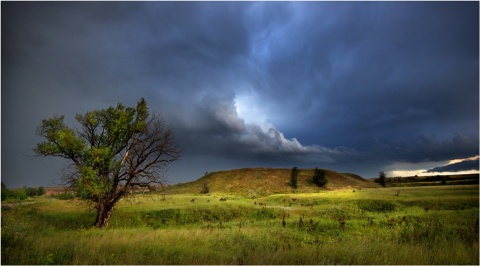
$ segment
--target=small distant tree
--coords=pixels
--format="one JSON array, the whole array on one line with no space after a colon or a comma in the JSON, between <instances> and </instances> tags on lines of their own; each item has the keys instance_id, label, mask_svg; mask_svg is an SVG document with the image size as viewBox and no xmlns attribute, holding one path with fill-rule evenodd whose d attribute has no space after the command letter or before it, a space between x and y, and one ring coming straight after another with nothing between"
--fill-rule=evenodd
<instances>
[{"instance_id":1,"label":"small distant tree","mask_svg":"<svg viewBox=\"0 0 480 266\"><path fill-rule=\"evenodd\" d=\"M386 175L384 171L380 171L379 174L379 178L377 180L378 183L384 187L386 187Z\"/></svg>"},{"instance_id":2,"label":"small distant tree","mask_svg":"<svg viewBox=\"0 0 480 266\"><path fill-rule=\"evenodd\" d=\"M38 189L38 195L41 196L45 194L46 193L44 187L40 186Z\"/></svg>"},{"instance_id":3,"label":"small distant tree","mask_svg":"<svg viewBox=\"0 0 480 266\"><path fill-rule=\"evenodd\" d=\"M55 116L49 119L44 119L37 129L37 135L43 137L44 141L38 144L35 149L37 155L63 158L71 162L71 166L65 170L63 178L64 184L70 186L80 198L93 204L98 213L94 224L100 228L106 227L115 205L123 197L129 195L134 188L143 187L149 187L155 184L161 184L165 181L164 170L166 166L180 158L180 150L175 143L172 131L168 128L163 120L156 113L150 114L146 101L142 98L137 103L136 107L126 107L120 102L117 106L76 115L76 119L82 127L78 129L69 127L65 125L63 116Z\"/></svg>"},{"instance_id":4,"label":"small distant tree","mask_svg":"<svg viewBox=\"0 0 480 266\"><path fill-rule=\"evenodd\" d=\"M298 169L297 167L293 167L291 173L290 182L290 186L291 184L292 188L297 189L298 187Z\"/></svg>"},{"instance_id":5,"label":"small distant tree","mask_svg":"<svg viewBox=\"0 0 480 266\"><path fill-rule=\"evenodd\" d=\"M313 179L313 183L320 187L321 187L325 186L328 182L328 180L325 175L325 171L322 169L315 168Z\"/></svg>"}]
</instances>

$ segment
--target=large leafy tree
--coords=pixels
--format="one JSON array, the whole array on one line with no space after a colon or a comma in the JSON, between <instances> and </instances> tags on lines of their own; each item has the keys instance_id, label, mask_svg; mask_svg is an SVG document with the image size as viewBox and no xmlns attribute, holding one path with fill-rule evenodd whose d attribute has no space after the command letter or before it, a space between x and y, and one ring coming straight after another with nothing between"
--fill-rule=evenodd
<instances>
[{"instance_id":1,"label":"large leafy tree","mask_svg":"<svg viewBox=\"0 0 480 266\"><path fill-rule=\"evenodd\" d=\"M37 134L46 139L37 145L34 150L37 155L58 157L66 159L72 163L65 170L62 180L67 185L73 188L81 198L94 204L97 214L95 225L100 228L107 226L115 204L123 197L130 194L134 187L151 187L156 184L161 184L165 182L164 170L168 164L179 159L180 155L180 148L175 143L173 134L158 114L150 114L146 102L143 98L138 101L136 107L126 107L120 103L115 107L88 112L83 115L77 114L76 119L81 125L81 129L71 128L64 124L64 116L55 116L49 119L44 119L37 130Z\"/></svg>"}]
</instances>

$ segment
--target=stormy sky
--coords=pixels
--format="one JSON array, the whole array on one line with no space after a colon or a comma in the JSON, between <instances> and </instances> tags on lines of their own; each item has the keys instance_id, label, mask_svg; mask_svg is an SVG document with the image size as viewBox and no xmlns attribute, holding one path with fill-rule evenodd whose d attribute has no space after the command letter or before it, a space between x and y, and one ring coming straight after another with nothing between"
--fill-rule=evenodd
<instances>
[{"instance_id":1,"label":"stormy sky","mask_svg":"<svg viewBox=\"0 0 480 266\"><path fill-rule=\"evenodd\" d=\"M366 178L375 177L383 170L389 175L425 173L428 169L442 170L454 160L466 160L479 154L479 2L1 2L1 179L9 187L50 185L60 174L65 164L61 159L35 158L32 150L42 139L34 134L42 119L65 114L66 124L76 128L75 114L116 105L118 101L132 107L143 96L152 110L156 111L168 121L183 152L181 160L169 167L167 177L171 184L194 180L211 171L248 167L317 167L358 174ZM478 172L478 159L473 168ZM466 170L472 170L472 161Z\"/></svg>"}]
</instances>

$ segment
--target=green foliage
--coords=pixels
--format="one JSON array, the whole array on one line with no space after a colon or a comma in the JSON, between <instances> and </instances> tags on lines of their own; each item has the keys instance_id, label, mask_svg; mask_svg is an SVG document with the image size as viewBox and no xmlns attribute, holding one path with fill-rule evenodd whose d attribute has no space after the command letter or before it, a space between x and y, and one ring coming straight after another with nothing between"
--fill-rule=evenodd
<instances>
[{"instance_id":1,"label":"green foliage","mask_svg":"<svg viewBox=\"0 0 480 266\"><path fill-rule=\"evenodd\" d=\"M26 193L25 189L14 189L16 190L12 190L11 198L17 200L24 200L28 198L28 197Z\"/></svg>"},{"instance_id":2,"label":"green foliage","mask_svg":"<svg viewBox=\"0 0 480 266\"><path fill-rule=\"evenodd\" d=\"M105 197L111 188L111 181L107 178L103 178L97 174L97 170L90 166L81 166L80 169L80 177L76 181L75 186L74 184L75 191L80 198L87 200L94 198L100 198Z\"/></svg>"},{"instance_id":3,"label":"green foliage","mask_svg":"<svg viewBox=\"0 0 480 266\"><path fill-rule=\"evenodd\" d=\"M45 189L42 187L35 188L29 187L24 187L25 193L26 193L28 197L40 196L45 194Z\"/></svg>"},{"instance_id":4,"label":"green foliage","mask_svg":"<svg viewBox=\"0 0 480 266\"><path fill-rule=\"evenodd\" d=\"M44 138L43 142L37 144L35 151L37 155L59 157L72 161L72 166L63 178L65 185L73 187L78 196L82 199L93 202L98 212L96 224L99 228L107 225L113 206L134 186L146 187L154 183L159 183L163 181L160 169L179 158L180 152L174 142L172 132L166 128L162 120L156 115L150 116L146 101L142 98L137 103L137 107L127 107L120 103L115 107L87 112L83 115L78 113L75 118L82 125L81 129L70 128L64 124L64 116L58 116L43 120L41 125L37 129L37 134Z\"/></svg>"},{"instance_id":5,"label":"green foliage","mask_svg":"<svg viewBox=\"0 0 480 266\"><path fill-rule=\"evenodd\" d=\"M26 187L24 188L27 195L27 196L31 197L36 196L38 196L38 189L30 187Z\"/></svg>"},{"instance_id":6,"label":"green foliage","mask_svg":"<svg viewBox=\"0 0 480 266\"><path fill-rule=\"evenodd\" d=\"M326 178L325 171L322 169L315 168L314 173L314 175L312 179L313 183L320 187L321 187L325 186L328 182L328 179Z\"/></svg>"},{"instance_id":7,"label":"green foliage","mask_svg":"<svg viewBox=\"0 0 480 266\"><path fill-rule=\"evenodd\" d=\"M27 188L15 189L11 190L6 188L6 186L2 181L1 183L1 199L2 201L7 200L23 200L27 199L29 195L27 193Z\"/></svg>"},{"instance_id":8,"label":"green foliage","mask_svg":"<svg viewBox=\"0 0 480 266\"><path fill-rule=\"evenodd\" d=\"M119 103L116 107L112 107L102 110L88 112L84 115L76 114L76 120L83 126L82 130L76 130L66 127L63 116L43 120L41 125L36 132L47 140L38 144L35 150L37 154L47 156L55 156L72 160L76 165L78 175L73 176L73 185L82 199L95 199L102 198L112 187L112 179L121 165L122 157L117 155L125 148L134 134L145 131L149 114L147 104L143 98L137 104L137 108L126 107Z\"/></svg>"},{"instance_id":9,"label":"green foliage","mask_svg":"<svg viewBox=\"0 0 480 266\"><path fill-rule=\"evenodd\" d=\"M38 154L49 156L56 156L64 158L68 158L74 160L78 160L85 147L85 144L82 138L78 136L73 129L68 128L63 121L65 116L56 116L50 119L46 119L42 120L42 125L37 130L37 134L43 136L47 141L38 144L34 151Z\"/></svg>"},{"instance_id":10,"label":"green foliage","mask_svg":"<svg viewBox=\"0 0 480 266\"><path fill-rule=\"evenodd\" d=\"M298 187L298 169L297 167L293 167L291 173L290 180L290 184L292 188L297 189Z\"/></svg>"}]
</instances>

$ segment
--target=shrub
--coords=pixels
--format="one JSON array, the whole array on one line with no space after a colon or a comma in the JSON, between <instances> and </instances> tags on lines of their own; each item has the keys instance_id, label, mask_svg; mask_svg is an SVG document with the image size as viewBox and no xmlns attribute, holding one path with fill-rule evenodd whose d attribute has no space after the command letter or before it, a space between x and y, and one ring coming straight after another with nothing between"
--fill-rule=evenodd
<instances>
[{"instance_id":1,"label":"shrub","mask_svg":"<svg viewBox=\"0 0 480 266\"><path fill-rule=\"evenodd\" d=\"M28 198L28 197L24 189L15 189L17 190L13 190L11 194L11 198L17 200L24 200Z\"/></svg>"},{"instance_id":2,"label":"shrub","mask_svg":"<svg viewBox=\"0 0 480 266\"><path fill-rule=\"evenodd\" d=\"M65 192L66 193L61 193L57 195L56 196L57 199L64 200L71 200L75 198L75 195L71 193Z\"/></svg>"},{"instance_id":3,"label":"shrub","mask_svg":"<svg viewBox=\"0 0 480 266\"><path fill-rule=\"evenodd\" d=\"M315 168L315 170L313 178L313 183L320 187L321 187L325 186L328 182L328 180L325 175L325 171L321 169Z\"/></svg>"},{"instance_id":4,"label":"shrub","mask_svg":"<svg viewBox=\"0 0 480 266\"><path fill-rule=\"evenodd\" d=\"M23 188L25 192L28 197L39 196L44 195L45 193L45 189L43 187L35 188L29 187L25 187Z\"/></svg>"},{"instance_id":5,"label":"shrub","mask_svg":"<svg viewBox=\"0 0 480 266\"><path fill-rule=\"evenodd\" d=\"M26 191L27 196L31 197L39 195L38 194L38 190L35 188L28 187L24 187L25 193Z\"/></svg>"}]
</instances>

